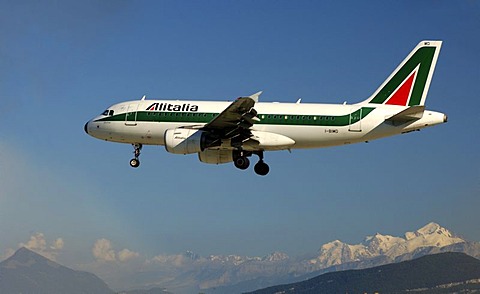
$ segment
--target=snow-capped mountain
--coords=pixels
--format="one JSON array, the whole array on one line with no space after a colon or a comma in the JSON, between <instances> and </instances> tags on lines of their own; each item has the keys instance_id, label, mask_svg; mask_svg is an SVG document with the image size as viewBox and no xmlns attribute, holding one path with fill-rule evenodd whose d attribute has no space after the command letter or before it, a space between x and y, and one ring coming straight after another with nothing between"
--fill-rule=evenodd
<instances>
[{"instance_id":1,"label":"snow-capped mountain","mask_svg":"<svg viewBox=\"0 0 480 294\"><path fill-rule=\"evenodd\" d=\"M289 256L287 254L280 252L275 252L266 256L261 259L263 261L272 262L276 262L285 260L289 259Z\"/></svg>"},{"instance_id":2,"label":"snow-capped mountain","mask_svg":"<svg viewBox=\"0 0 480 294\"><path fill-rule=\"evenodd\" d=\"M373 236L369 236L360 244L352 245L344 243L338 240L322 245L319 251L318 257L310 260L310 263L316 265L319 269L350 262L354 262L372 258L379 256L386 256L392 259L405 254L410 253L423 247L442 247L458 243L467 242L456 236L446 229L437 224L432 222L414 232L407 232L404 237L396 237L388 235L383 235L378 233Z\"/></svg>"},{"instance_id":3,"label":"snow-capped mountain","mask_svg":"<svg viewBox=\"0 0 480 294\"><path fill-rule=\"evenodd\" d=\"M235 255L212 255L203 257L191 251L182 254L172 255L159 255L147 261L139 271L126 275L117 282L106 280L117 288L125 288L160 287L174 293L241 293L278 284L290 283L327 272L350 269L359 269L377 266L395 262L404 261L430 254L445 252L462 252L480 259L480 242L468 242L435 223L430 223L422 228L399 237L377 233L367 237L359 244L347 244L337 240L322 245L317 253L311 254L309 258L292 258L281 252L275 252L263 257L254 257Z\"/></svg>"},{"instance_id":4,"label":"snow-capped mountain","mask_svg":"<svg viewBox=\"0 0 480 294\"><path fill-rule=\"evenodd\" d=\"M210 255L207 260L213 262L224 264L232 264L237 266L246 262L253 261L258 261L262 259L259 257L253 257L234 255Z\"/></svg>"}]
</instances>

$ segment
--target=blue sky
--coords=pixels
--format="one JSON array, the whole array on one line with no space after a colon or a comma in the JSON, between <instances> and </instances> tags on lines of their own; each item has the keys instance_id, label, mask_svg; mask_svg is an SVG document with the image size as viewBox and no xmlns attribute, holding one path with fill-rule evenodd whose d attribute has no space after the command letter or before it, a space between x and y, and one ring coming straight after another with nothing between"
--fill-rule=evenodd
<instances>
[{"instance_id":1,"label":"blue sky","mask_svg":"<svg viewBox=\"0 0 480 294\"><path fill-rule=\"evenodd\" d=\"M399 235L434 221L471 240L480 241L480 179L479 158L480 4L476 1L142 1L0 1L0 210L0 253L26 242L37 233L43 233L48 245L58 238L65 241L58 259L69 265L92 261L92 244L105 237L118 250L126 248L146 257L192 250L202 254L241 254L261 256L277 250L293 255L315 252L321 244L337 239L353 243L361 242L364 236L376 233ZM136 170L129 168L132 146L97 141L82 132L85 122L112 104L146 95L153 98L229 100L263 90L262 101L294 102L301 96L304 102L353 103L367 98L403 59L417 43L424 39L439 39L444 41L427 101L427 108L448 113L448 124L410 134L362 144L326 149L266 153L272 172L266 177L258 177L250 170L242 173L231 165L211 166L200 163L196 156L180 156L167 153L162 146L145 146L142 153L142 166Z\"/></svg>"}]
</instances>

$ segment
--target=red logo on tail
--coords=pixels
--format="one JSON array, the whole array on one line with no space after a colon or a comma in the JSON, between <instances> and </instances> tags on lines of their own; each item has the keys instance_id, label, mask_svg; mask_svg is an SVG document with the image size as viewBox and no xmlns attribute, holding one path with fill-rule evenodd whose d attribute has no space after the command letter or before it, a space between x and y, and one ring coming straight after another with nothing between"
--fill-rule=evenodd
<instances>
[{"instance_id":1,"label":"red logo on tail","mask_svg":"<svg viewBox=\"0 0 480 294\"><path fill-rule=\"evenodd\" d=\"M414 80L417 72L415 70L407 79L396 91L386 102L385 104L391 105L395 105L406 106L408 102L411 93Z\"/></svg>"}]
</instances>

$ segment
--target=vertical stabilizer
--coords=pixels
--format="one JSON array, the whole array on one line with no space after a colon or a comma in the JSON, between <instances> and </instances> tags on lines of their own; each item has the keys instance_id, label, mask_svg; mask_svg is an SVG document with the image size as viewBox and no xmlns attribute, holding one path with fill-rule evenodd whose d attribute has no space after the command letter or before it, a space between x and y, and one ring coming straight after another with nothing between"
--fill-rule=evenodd
<instances>
[{"instance_id":1,"label":"vertical stabilizer","mask_svg":"<svg viewBox=\"0 0 480 294\"><path fill-rule=\"evenodd\" d=\"M362 104L370 103L375 104L400 105L403 106L422 106L424 105L440 50L443 41L421 41L395 70L374 93L370 98L362 102Z\"/></svg>"}]
</instances>

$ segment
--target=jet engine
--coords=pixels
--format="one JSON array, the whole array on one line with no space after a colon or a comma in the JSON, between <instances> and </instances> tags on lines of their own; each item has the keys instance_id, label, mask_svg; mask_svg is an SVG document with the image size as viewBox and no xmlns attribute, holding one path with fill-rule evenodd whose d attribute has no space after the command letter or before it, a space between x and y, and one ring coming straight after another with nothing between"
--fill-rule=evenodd
<instances>
[{"instance_id":1,"label":"jet engine","mask_svg":"<svg viewBox=\"0 0 480 294\"><path fill-rule=\"evenodd\" d=\"M183 128L178 128L174 129L170 129L166 130L165 135L165 147L168 152L176 154L186 154L197 153L203 151L207 146L208 140L209 142L207 133L198 130Z\"/></svg>"},{"instance_id":2,"label":"jet engine","mask_svg":"<svg viewBox=\"0 0 480 294\"><path fill-rule=\"evenodd\" d=\"M231 162L233 161L233 155L231 150L214 150L208 149L198 153L199 159L202 162L212 164L221 164Z\"/></svg>"}]
</instances>

